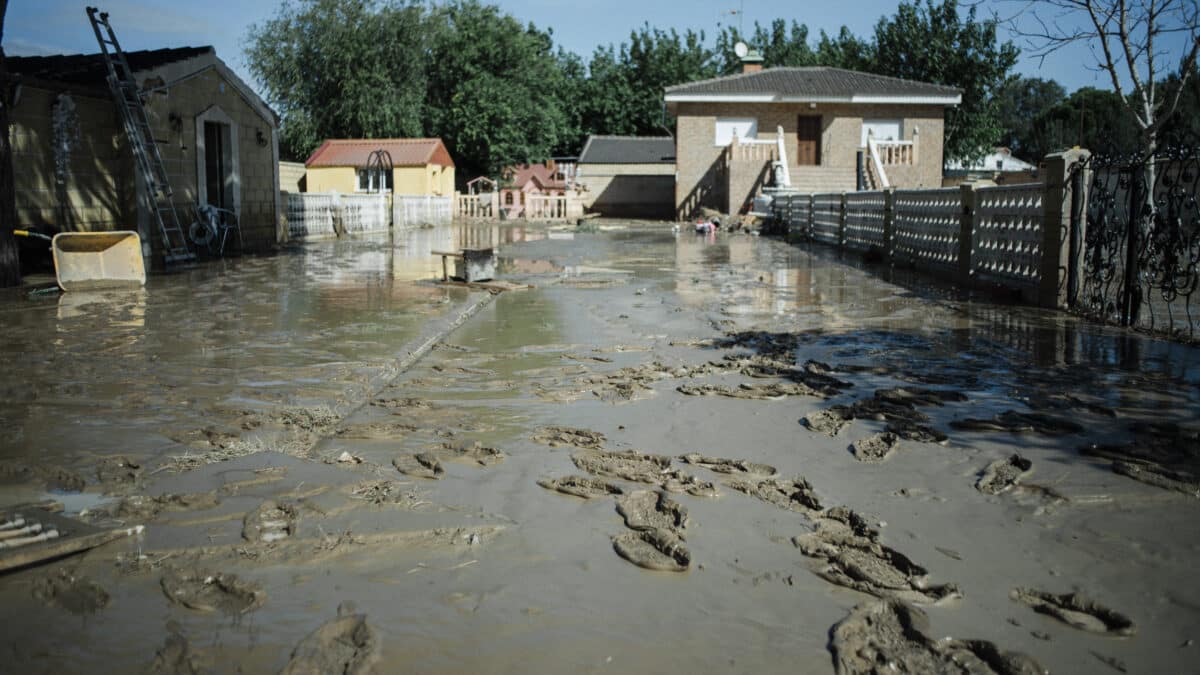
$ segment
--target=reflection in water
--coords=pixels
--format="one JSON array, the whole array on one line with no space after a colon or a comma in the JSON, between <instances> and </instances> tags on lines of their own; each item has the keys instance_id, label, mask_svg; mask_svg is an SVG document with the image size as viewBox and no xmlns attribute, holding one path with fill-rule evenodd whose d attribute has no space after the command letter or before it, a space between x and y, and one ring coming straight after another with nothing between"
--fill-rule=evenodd
<instances>
[{"instance_id":1,"label":"reflection in water","mask_svg":"<svg viewBox=\"0 0 1200 675\"><path fill-rule=\"evenodd\" d=\"M441 256L434 256L433 251L456 251L466 248L497 248L507 244L535 241L546 238L545 230L532 230L525 226L505 226L497 224L459 224L447 227L398 230L393 233L391 253L391 274L394 279L415 281L442 278Z\"/></svg>"}]
</instances>

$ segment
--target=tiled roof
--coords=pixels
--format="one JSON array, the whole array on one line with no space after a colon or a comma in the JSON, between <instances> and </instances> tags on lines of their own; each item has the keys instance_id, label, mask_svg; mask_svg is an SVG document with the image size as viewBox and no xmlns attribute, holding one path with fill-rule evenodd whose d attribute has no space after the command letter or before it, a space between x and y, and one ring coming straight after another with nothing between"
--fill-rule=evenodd
<instances>
[{"instance_id":1,"label":"tiled roof","mask_svg":"<svg viewBox=\"0 0 1200 675\"><path fill-rule=\"evenodd\" d=\"M543 189L566 189L565 181L555 180L552 172L545 164L532 164L509 167L509 189L521 189L528 183L532 181Z\"/></svg>"},{"instance_id":2,"label":"tiled roof","mask_svg":"<svg viewBox=\"0 0 1200 675\"><path fill-rule=\"evenodd\" d=\"M668 100L683 96L715 96L762 95L780 97L807 97L851 100L856 97L912 98L951 98L961 95L961 90L955 87L926 83L836 68L819 66L815 67L781 67L676 85L665 88Z\"/></svg>"},{"instance_id":3,"label":"tiled roof","mask_svg":"<svg viewBox=\"0 0 1200 675\"><path fill-rule=\"evenodd\" d=\"M9 72L32 78L82 85L106 86L107 69L100 53L87 54L15 57L7 57L6 64ZM126 59L134 72L149 70L171 63L214 52L212 46L202 46L125 52Z\"/></svg>"},{"instance_id":4,"label":"tiled roof","mask_svg":"<svg viewBox=\"0 0 1200 675\"><path fill-rule=\"evenodd\" d=\"M381 149L386 151L390 154L393 166L419 166L433 164L449 167L456 166L443 142L438 138L418 138L414 139L328 139L305 162L306 167L323 167L342 166L365 167L372 152Z\"/></svg>"},{"instance_id":5,"label":"tiled roof","mask_svg":"<svg viewBox=\"0 0 1200 675\"><path fill-rule=\"evenodd\" d=\"M670 137L590 136L580 156L579 164L675 164L675 139Z\"/></svg>"}]
</instances>

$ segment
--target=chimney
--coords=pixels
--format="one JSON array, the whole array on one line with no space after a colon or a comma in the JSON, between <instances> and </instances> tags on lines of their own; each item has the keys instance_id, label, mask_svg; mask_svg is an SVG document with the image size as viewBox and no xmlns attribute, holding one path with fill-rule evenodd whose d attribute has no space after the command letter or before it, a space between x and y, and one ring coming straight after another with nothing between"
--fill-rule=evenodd
<instances>
[{"instance_id":1,"label":"chimney","mask_svg":"<svg viewBox=\"0 0 1200 675\"><path fill-rule=\"evenodd\" d=\"M743 74L755 73L762 71L764 58L759 50L749 50L742 59L743 69Z\"/></svg>"}]
</instances>

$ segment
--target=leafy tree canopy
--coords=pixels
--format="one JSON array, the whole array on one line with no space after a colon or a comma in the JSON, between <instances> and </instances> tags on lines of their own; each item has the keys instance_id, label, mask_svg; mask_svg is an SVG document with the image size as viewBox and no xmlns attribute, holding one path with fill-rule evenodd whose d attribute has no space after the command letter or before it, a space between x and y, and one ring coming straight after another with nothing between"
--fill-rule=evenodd
<instances>
[{"instance_id":1,"label":"leafy tree canopy","mask_svg":"<svg viewBox=\"0 0 1200 675\"><path fill-rule=\"evenodd\" d=\"M995 99L1001 132L999 144L1010 148L1015 156L1034 162L1057 148L1052 139L1045 134L1046 130L1036 123L1041 115L1066 100L1066 92L1056 81L1038 78L1016 77L1006 82L996 93Z\"/></svg>"}]
</instances>

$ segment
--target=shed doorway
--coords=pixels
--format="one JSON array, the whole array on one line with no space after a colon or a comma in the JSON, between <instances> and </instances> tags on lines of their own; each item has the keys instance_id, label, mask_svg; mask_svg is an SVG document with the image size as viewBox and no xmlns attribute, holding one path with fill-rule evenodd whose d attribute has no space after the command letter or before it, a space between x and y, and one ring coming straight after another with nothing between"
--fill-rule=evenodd
<instances>
[{"instance_id":1,"label":"shed doorway","mask_svg":"<svg viewBox=\"0 0 1200 675\"><path fill-rule=\"evenodd\" d=\"M234 175L232 157L231 126L218 122L204 121L204 152L205 192L203 196L205 203L224 209L233 210L233 185Z\"/></svg>"}]
</instances>

